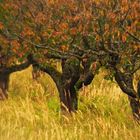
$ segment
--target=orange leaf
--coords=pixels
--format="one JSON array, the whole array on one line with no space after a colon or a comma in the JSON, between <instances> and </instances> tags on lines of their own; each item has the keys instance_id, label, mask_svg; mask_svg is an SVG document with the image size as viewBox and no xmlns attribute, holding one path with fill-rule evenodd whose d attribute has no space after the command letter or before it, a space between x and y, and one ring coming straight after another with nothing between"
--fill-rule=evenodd
<instances>
[{"instance_id":1,"label":"orange leaf","mask_svg":"<svg viewBox=\"0 0 140 140\"><path fill-rule=\"evenodd\" d=\"M13 40L12 42L11 40L11 45L16 48L19 48L20 46L19 42L17 40Z\"/></svg>"},{"instance_id":2,"label":"orange leaf","mask_svg":"<svg viewBox=\"0 0 140 140\"><path fill-rule=\"evenodd\" d=\"M62 32L54 31L52 34L54 37L62 35Z\"/></svg>"},{"instance_id":3,"label":"orange leaf","mask_svg":"<svg viewBox=\"0 0 140 140\"><path fill-rule=\"evenodd\" d=\"M35 34L32 30L31 28L27 27L25 27L22 32L21 35L24 36L34 36Z\"/></svg>"},{"instance_id":4,"label":"orange leaf","mask_svg":"<svg viewBox=\"0 0 140 140\"><path fill-rule=\"evenodd\" d=\"M68 51L69 47L70 46L64 45L63 44L60 48L63 52Z\"/></svg>"},{"instance_id":5,"label":"orange leaf","mask_svg":"<svg viewBox=\"0 0 140 140\"><path fill-rule=\"evenodd\" d=\"M123 43L126 42L126 38L127 39L125 35L122 35L122 41Z\"/></svg>"},{"instance_id":6,"label":"orange leaf","mask_svg":"<svg viewBox=\"0 0 140 140\"><path fill-rule=\"evenodd\" d=\"M97 66L97 62L94 62L92 65L93 70L96 70Z\"/></svg>"},{"instance_id":7,"label":"orange leaf","mask_svg":"<svg viewBox=\"0 0 140 140\"><path fill-rule=\"evenodd\" d=\"M76 35L77 33L77 29L76 28L72 28L71 30L70 28L70 34L72 35Z\"/></svg>"},{"instance_id":8,"label":"orange leaf","mask_svg":"<svg viewBox=\"0 0 140 140\"><path fill-rule=\"evenodd\" d=\"M40 12L39 12L36 17L35 20L36 22L42 24L46 21L46 17L44 13Z\"/></svg>"},{"instance_id":9,"label":"orange leaf","mask_svg":"<svg viewBox=\"0 0 140 140\"><path fill-rule=\"evenodd\" d=\"M59 26L60 28L64 30L68 29L68 24L66 23L61 23Z\"/></svg>"},{"instance_id":10,"label":"orange leaf","mask_svg":"<svg viewBox=\"0 0 140 140\"><path fill-rule=\"evenodd\" d=\"M0 30L4 29L4 26L2 22L0 22Z\"/></svg>"}]
</instances>

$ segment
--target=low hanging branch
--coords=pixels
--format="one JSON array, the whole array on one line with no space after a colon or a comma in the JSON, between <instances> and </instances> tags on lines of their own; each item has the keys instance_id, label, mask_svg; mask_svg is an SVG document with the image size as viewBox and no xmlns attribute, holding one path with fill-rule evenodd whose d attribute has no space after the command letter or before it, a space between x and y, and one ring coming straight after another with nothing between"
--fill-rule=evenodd
<instances>
[{"instance_id":1,"label":"low hanging branch","mask_svg":"<svg viewBox=\"0 0 140 140\"><path fill-rule=\"evenodd\" d=\"M31 63L28 61L26 62L25 62L21 64L11 66L7 67L1 67L0 70L0 100L2 100L8 98L7 89L8 91L9 83L9 78L11 73L18 71L20 71L28 67L28 65L29 67Z\"/></svg>"},{"instance_id":2,"label":"low hanging branch","mask_svg":"<svg viewBox=\"0 0 140 140\"><path fill-rule=\"evenodd\" d=\"M21 70L25 69L30 66L30 63L28 62L27 62L20 64L11 66L9 67L3 68L3 72L1 73L4 73L9 74L17 71L21 71Z\"/></svg>"}]
</instances>

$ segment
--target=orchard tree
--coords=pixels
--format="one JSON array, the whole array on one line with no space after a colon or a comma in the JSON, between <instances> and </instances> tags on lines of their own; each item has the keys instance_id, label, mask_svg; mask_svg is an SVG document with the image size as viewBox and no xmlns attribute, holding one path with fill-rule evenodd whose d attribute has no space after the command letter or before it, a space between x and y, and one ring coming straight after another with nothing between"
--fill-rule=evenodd
<instances>
[{"instance_id":1,"label":"orchard tree","mask_svg":"<svg viewBox=\"0 0 140 140\"><path fill-rule=\"evenodd\" d=\"M140 5L139 0L108 0L104 1L100 0L32 0L21 0L23 1L15 0L6 0L1 3L2 12L0 25L1 37L0 36L1 42L2 50L9 58L8 60L9 64L4 60L9 66L17 66L15 62L20 61L23 65L25 63L32 64L34 68L39 69L49 74L55 82L58 89L61 103L63 109L67 108L70 112L77 110L77 106L78 102L77 95L78 90L83 86L89 85L92 81L94 77L98 72L99 68L104 67L109 70L109 75L105 78L114 79L125 94L126 93L128 95L133 113L135 118L140 119L140 105L139 101L140 91L140 82L138 82L137 89L135 91L133 83L134 75L140 68L140 38L139 40L140 32L140 22L139 13ZM62 68L61 72L56 69L56 62L60 62Z\"/></svg>"}]
</instances>

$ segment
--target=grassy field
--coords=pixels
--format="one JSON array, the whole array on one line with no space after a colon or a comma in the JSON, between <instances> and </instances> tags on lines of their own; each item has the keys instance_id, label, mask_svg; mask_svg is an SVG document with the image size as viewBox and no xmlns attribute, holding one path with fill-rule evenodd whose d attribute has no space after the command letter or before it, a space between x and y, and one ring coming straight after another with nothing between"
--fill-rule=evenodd
<instances>
[{"instance_id":1,"label":"grassy field","mask_svg":"<svg viewBox=\"0 0 140 140\"><path fill-rule=\"evenodd\" d=\"M59 101L57 91L54 84L49 76L43 75L36 80L32 79L31 67L24 71L16 73L11 76L9 91L9 100L0 102L0 140L140 140L140 126L136 123L133 120L130 107L126 95L122 94L120 90L115 83L112 83L108 81L101 80L101 75L96 77L93 82L90 86L81 90L79 94L79 111L72 115L63 116L60 114Z\"/></svg>"}]
</instances>

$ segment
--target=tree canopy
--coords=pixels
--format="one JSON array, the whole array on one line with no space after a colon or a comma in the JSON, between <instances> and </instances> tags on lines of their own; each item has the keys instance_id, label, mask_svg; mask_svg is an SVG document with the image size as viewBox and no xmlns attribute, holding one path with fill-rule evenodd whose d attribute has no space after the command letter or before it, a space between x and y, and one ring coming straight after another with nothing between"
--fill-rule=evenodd
<instances>
[{"instance_id":1,"label":"tree canopy","mask_svg":"<svg viewBox=\"0 0 140 140\"><path fill-rule=\"evenodd\" d=\"M139 0L105 0L107 1L99 0L21 0L2 0L0 3L0 60L1 58L0 64L1 68L6 67L10 67L17 64L17 61L23 63L28 59L33 65L50 74L54 69L53 78L57 84L65 85L65 90L69 87L70 92L75 93L75 89L80 89L83 84L86 85L90 84L95 74L97 74L100 67L104 67L109 70L109 75L105 78L110 79L114 78L124 93L131 97L139 99L139 85L136 92L133 86L133 76L136 71L140 69L140 15L139 17L140 9L140 5ZM55 75L60 76L60 73L55 68L56 61L62 62L62 76L63 82L56 79Z\"/></svg>"}]
</instances>

